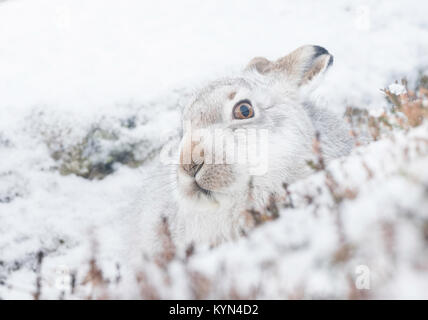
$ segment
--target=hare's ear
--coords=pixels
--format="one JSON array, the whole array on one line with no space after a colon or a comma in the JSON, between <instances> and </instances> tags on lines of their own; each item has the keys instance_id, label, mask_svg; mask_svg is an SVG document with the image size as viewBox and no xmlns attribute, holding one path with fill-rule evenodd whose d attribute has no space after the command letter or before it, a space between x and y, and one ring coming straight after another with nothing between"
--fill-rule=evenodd
<instances>
[{"instance_id":1,"label":"hare's ear","mask_svg":"<svg viewBox=\"0 0 428 320\"><path fill-rule=\"evenodd\" d=\"M261 57L255 58L247 65L246 70L254 70L263 75L274 74L280 74L295 82L299 86L308 83L318 75L323 73L333 62L333 57L324 47L309 45L305 45L295 50L286 56L274 61L270 61Z\"/></svg>"}]
</instances>

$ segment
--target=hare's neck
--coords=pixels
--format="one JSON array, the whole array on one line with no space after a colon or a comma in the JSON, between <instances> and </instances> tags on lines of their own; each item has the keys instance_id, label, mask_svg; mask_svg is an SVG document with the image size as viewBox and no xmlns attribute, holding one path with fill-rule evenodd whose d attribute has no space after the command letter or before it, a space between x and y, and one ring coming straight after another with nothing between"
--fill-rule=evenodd
<instances>
[{"instance_id":1,"label":"hare's neck","mask_svg":"<svg viewBox=\"0 0 428 320\"><path fill-rule=\"evenodd\" d=\"M216 203L200 203L198 206L193 203L181 203L176 217L176 233L177 243L184 245L188 245L192 243L197 243L209 245L216 245L225 241L239 237L240 214L245 208L245 199L236 195L234 199L224 199Z\"/></svg>"}]
</instances>

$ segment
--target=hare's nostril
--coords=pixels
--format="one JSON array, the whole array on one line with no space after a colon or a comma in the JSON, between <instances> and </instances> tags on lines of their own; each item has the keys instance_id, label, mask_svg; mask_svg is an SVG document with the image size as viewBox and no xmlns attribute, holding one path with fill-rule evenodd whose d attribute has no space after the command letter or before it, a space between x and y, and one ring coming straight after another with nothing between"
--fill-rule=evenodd
<instances>
[{"instance_id":1,"label":"hare's nostril","mask_svg":"<svg viewBox=\"0 0 428 320\"><path fill-rule=\"evenodd\" d=\"M197 164L193 162L191 164L181 165L182 169L189 175L192 177L195 177L198 172L200 171L204 164L204 162L200 163L201 164Z\"/></svg>"},{"instance_id":2,"label":"hare's nostril","mask_svg":"<svg viewBox=\"0 0 428 320\"><path fill-rule=\"evenodd\" d=\"M204 162L200 163L202 164L195 165L195 169L194 169L195 171L194 176L196 176L196 174L200 171L204 164Z\"/></svg>"}]
</instances>

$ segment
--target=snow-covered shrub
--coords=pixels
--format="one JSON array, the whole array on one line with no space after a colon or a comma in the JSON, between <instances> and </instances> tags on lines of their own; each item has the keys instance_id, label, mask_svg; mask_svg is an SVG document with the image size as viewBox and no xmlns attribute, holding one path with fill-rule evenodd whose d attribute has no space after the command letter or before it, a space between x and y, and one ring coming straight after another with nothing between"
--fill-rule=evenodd
<instances>
[{"instance_id":1,"label":"snow-covered shrub","mask_svg":"<svg viewBox=\"0 0 428 320\"><path fill-rule=\"evenodd\" d=\"M71 296L83 298L121 298L125 297L151 299L172 298L208 299L305 298L347 298L352 299L412 297L426 297L428 274L428 172L425 167L428 160L428 139L427 92L421 87L416 91L408 90L398 96L385 89L385 94L391 102L390 108L375 117L366 111L355 109L347 111L356 139L360 140L357 132L362 134L363 143L348 157L336 160L326 167L321 156L318 141L314 141L314 149L318 156L318 162L310 164L318 170L314 175L290 185L285 185L282 197L273 201L265 208L249 208L245 214L254 221L254 229L239 240L208 250L193 244L184 252L177 251L171 238L167 219L163 220L158 235L164 248L160 255L152 258L142 256L138 269L128 274L120 274L121 266L126 268L126 261L117 261L115 269L106 272L98 262L97 251L93 251L87 269L77 273ZM373 141L367 144L367 133Z\"/></svg>"},{"instance_id":2,"label":"snow-covered shrub","mask_svg":"<svg viewBox=\"0 0 428 320\"><path fill-rule=\"evenodd\" d=\"M63 175L73 174L88 179L101 179L114 172L117 167L122 164L134 168L138 167L146 161L151 159L169 139L169 135L162 134L152 128L157 125L153 115L149 110L155 108L164 112L173 129L176 127L178 110L174 100L168 105L126 106L122 107L115 113L106 116L92 117L88 119L76 119L75 115L62 114L57 111L47 112L39 108L33 109L27 120L32 123L32 133L44 141L49 150L51 156L56 162L56 168Z\"/></svg>"}]
</instances>

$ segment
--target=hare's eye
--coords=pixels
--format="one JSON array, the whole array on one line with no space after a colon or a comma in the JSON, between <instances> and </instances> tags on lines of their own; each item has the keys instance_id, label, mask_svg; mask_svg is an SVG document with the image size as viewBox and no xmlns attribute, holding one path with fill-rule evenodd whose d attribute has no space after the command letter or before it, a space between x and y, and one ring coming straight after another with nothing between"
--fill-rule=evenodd
<instances>
[{"instance_id":1,"label":"hare's eye","mask_svg":"<svg viewBox=\"0 0 428 320\"><path fill-rule=\"evenodd\" d=\"M254 110L251 104L248 100L243 100L245 101L241 101L236 104L233 110L233 115L235 119L248 119L253 117L254 115Z\"/></svg>"}]
</instances>

